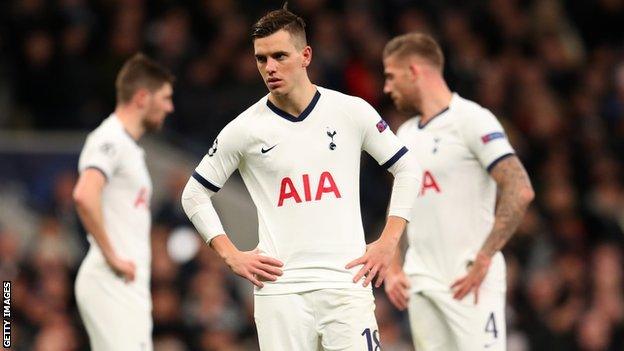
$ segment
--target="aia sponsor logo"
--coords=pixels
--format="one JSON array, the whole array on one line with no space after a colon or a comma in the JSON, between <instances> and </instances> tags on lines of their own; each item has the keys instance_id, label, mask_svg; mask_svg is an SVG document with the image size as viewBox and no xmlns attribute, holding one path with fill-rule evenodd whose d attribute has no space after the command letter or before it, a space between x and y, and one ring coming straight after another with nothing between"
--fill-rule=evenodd
<instances>
[{"instance_id":1,"label":"aia sponsor logo","mask_svg":"<svg viewBox=\"0 0 624 351\"><path fill-rule=\"evenodd\" d=\"M137 194L137 195L134 202L134 207L137 208L142 207L147 209L149 208L148 199L148 193L146 188L142 187Z\"/></svg>"},{"instance_id":2,"label":"aia sponsor logo","mask_svg":"<svg viewBox=\"0 0 624 351\"><path fill-rule=\"evenodd\" d=\"M419 196L423 196L427 194L429 192L441 193L441 190L435 178L431 172L427 170L425 170L423 174L421 189L419 193Z\"/></svg>"},{"instance_id":3,"label":"aia sponsor logo","mask_svg":"<svg viewBox=\"0 0 624 351\"><path fill-rule=\"evenodd\" d=\"M278 207L283 206L288 201L293 201L297 204L303 202L320 201L325 196L332 196L336 198L341 198L341 194L337 185L330 172L324 171L319 177L314 193L312 191L310 174L303 174L301 178L301 183L302 187L298 188L290 177L286 177L281 180ZM312 179L313 181L317 179Z\"/></svg>"}]
</instances>

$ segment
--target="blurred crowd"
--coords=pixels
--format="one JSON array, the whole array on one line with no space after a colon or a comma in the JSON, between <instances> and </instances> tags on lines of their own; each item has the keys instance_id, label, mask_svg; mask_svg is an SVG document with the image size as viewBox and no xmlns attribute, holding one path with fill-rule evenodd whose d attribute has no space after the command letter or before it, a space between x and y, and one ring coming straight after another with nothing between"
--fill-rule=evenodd
<instances>
[{"instance_id":1,"label":"blurred crowd","mask_svg":"<svg viewBox=\"0 0 624 351\"><path fill-rule=\"evenodd\" d=\"M310 72L314 83L362 97L376 107L394 130L408 117L397 113L382 92L383 78L380 53L386 41L394 35L415 30L430 32L441 42L446 56L445 75L452 89L492 110L504 125L517 152L529 171L538 198L505 250L508 267L508 351L541 350L624 351L624 0L489 0L485 1L405 0L298 0L289 2L289 8L306 20L314 57ZM249 34L251 24L265 12L282 6L282 1L204 0L24 0L0 2L0 130L86 130L95 127L114 107L114 77L124 59L141 50L167 65L177 76L174 101L177 112L165 123L164 139L200 158L223 125L267 92L255 68ZM73 279L87 245L73 209L70 192L77 176L74 165L34 178L6 169L0 173L0 271L3 280L13 280L14 345L17 350L84 350L89 346L73 300ZM153 266L154 337L156 350L254 350L256 345L249 285L233 276L210 249L185 235L188 223L177 203L187 175L175 174L168 185L168 200L154 205ZM375 238L383 221L391 179L366 155L362 167L362 213L369 241ZM381 291L377 291L377 312L384 350L412 350L406 319L389 305Z\"/></svg>"}]
</instances>

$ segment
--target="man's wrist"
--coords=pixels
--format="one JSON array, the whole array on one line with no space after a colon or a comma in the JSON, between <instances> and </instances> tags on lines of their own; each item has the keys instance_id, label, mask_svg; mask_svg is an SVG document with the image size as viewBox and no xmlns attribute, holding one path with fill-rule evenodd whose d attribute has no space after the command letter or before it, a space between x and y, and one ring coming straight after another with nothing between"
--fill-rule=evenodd
<instances>
[{"instance_id":1,"label":"man's wrist","mask_svg":"<svg viewBox=\"0 0 624 351\"><path fill-rule=\"evenodd\" d=\"M399 242L405 228L406 220L400 217L394 216L388 216L386 224L380 238L383 241L396 246Z\"/></svg>"},{"instance_id":2,"label":"man's wrist","mask_svg":"<svg viewBox=\"0 0 624 351\"><path fill-rule=\"evenodd\" d=\"M401 233L398 233L391 230L385 229L382 233L380 237L380 240L385 243L394 247L398 245L399 241L400 241Z\"/></svg>"},{"instance_id":3,"label":"man's wrist","mask_svg":"<svg viewBox=\"0 0 624 351\"><path fill-rule=\"evenodd\" d=\"M483 251L479 251L477 254L475 261L476 259L476 261L486 265L489 266L491 262L493 255L494 254L490 255L489 254Z\"/></svg>"},{"instance_id":4,"label":"man's wrist","mask_svg":"<svg viewBox=\"0 0 624 351\"><path fill-rule=\"evenodd\" d=\"M239 251L233 244L226 235L222 234L224 235L219 235L215 237L211 240L210 245L224 261L226 261Z\"/></svg>"},{"instance_id":5,"label":"man's wrist","mask_svg":"<svg viewBox=\"0 0 624 351\"><path fill-rule=\"evenodd\" d=\"M393 274L397 274L401 272L402 270L402 268L399 264L393 263L389 266L388 271L388 273Z\"/></svg>"},{"instance_id":6,"label":"man's wrist","mask_svg":"<svg viewBox=\"0 0 624 351\"><path fill-rule=\"evenodd\" d=\"M117 256L112 250L104 252L103 250L103 255L107 263L110 265L115 261L117 260Z\"/></svg>"}]
</instances>

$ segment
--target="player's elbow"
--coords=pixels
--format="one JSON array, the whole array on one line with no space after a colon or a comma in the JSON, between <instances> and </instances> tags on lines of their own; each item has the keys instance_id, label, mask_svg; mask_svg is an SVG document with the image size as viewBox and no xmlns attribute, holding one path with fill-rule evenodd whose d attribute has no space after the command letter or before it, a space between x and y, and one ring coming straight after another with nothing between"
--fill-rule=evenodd
<instances>
[{"instance_id":1,"label":"player's elbow","mask_svg":"<svg viewBox=\"0 0 624 351\"><path fill-rule=\"evenodd\" d=\"M527 206L533 201L535 197L535 193L531 185L529 184L524 186L523 186L518 193L518 195L520 199L525 206Z\"/></svg>"},{"instance_id":2,"label":"player's elbow","mask_svg":"<svg viewBox=\"0 0 624 351\"><path fill-rule=\"evenodd\" d=\"M78 210L83 210L87 209L91 207L94 199L94 196L89 192L87 188L77 186L74 190L72 194L73 201L75 206Z\"/></svg>"},{"instance_id":3,"label":"player's elbow","mask_svg":"<svg viewBox=\"0 0 624 351\"><path fill-rule=\"evenodd\" d=\"M193 181L189 180L182 192L180 202L183 210L189 219L191 218L194 213L194 209L196 202L194 199L197 190L194 186Z\"/></svg>"},{"instance_id":4,"label":"player's elbow","mask_svg":"<svg viewBox=\"0 0 624 351\"><path fill-rule=\"evenodd\" d=\"M87 203L87 197L82 190L81 192L77 187L73 192L72 196L74 204L77 209L82 209L86 207Z\"/></svg>"}]
</instances>

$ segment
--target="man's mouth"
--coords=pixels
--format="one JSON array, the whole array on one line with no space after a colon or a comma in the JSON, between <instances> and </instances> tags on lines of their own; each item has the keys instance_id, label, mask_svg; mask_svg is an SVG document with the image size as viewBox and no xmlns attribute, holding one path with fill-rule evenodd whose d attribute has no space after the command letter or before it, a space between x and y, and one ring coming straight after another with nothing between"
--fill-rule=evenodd
<instances>
[{"instance_id":1,"label":"man's mouth","mask_svg":"<svg viewBox=\"0 0 624 351\"><path fill-rule=\"evenodd\" d=\"M269 78L267 79L267 83L269 87L270 88L275 88L281 84L282 80L277 78Z\"/></svg>"}]
</instances>

